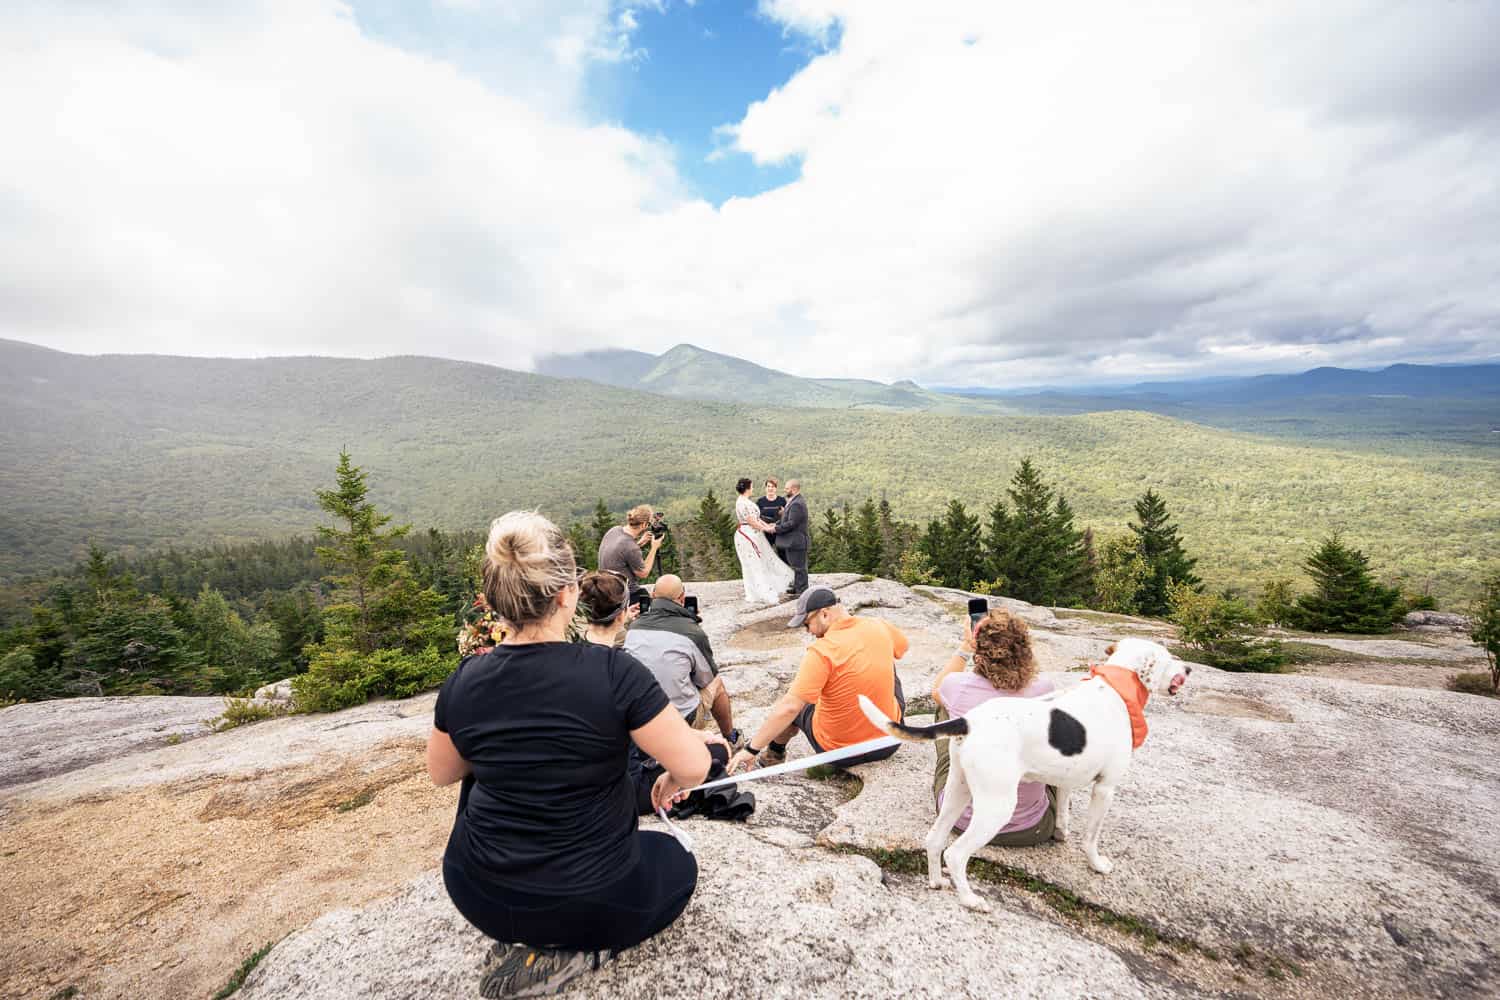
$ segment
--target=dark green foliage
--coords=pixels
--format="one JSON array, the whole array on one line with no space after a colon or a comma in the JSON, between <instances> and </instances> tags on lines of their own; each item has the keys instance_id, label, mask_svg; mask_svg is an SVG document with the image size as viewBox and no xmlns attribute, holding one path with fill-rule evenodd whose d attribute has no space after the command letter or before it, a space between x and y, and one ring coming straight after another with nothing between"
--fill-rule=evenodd
<instances>
[{"instance_id":1,"label":"dark green foliage","mask_svg":"<svg viewBox=\"0 0 1500 1000\"><path fill-rule=\"evenodd\" d=\"M271 679L281 648L281 637L276 626L270 621L248 626L221 593L205 585L189 610L191 624L189 646L197 666L197 683L206 682L215 693L229 693L253 688Z\"/></svg>"},{"instance_id":2,"label":"dark green foliage","mask_svg":"<svg viewBox=\"0 0 1500 1000\"><path fill-rule=\"evenodd\" d=\"M576 521L568 526L566 534L576 562L582 568L591 571L597 570L598 542L592 538L590 529Z\"/></svg>"},{"instance_id":3,"label":"dark green foliage","mask_svg":"<svg viewBox=\"0 0 1500 1000\"><path fill-rule=\"evenodd\" d=\"M854 524L849 534L850 554L852 563L859 573L874 575L880 571L884 562L884 539L879 513L873 499L867 499L860 507Z\"/></svg>"},{"instance_id":4,"label":"dark green foliage","mask_svg":"<svg viewBox=\"0 0 1500 1000\"><path fill-rule=\"evenodd\" d=\"M1100 551L1095 576L1095 606L1100 610L1118 614L1133 615L1139 612L1138 598L1149 572L1149 568L1135 538L1130 536L1115 536L1105 540Z\"/></svg>"},{"instance_id":5,"label":"dark green foliage","mask_svg":"<svg viewBox=\"0 0 1500 1000\"><path fill-rule=\"evenodd\" d=\"M811 571L825 573L850 571L853 565L848 536L847 524L833 505L824 509L822 521L812 532L811 549L809 555Z\"/></svg>"},{"instance_id":6,"label":"dark green foliage","mask_svg":"<svg viewBox=\"0 0 1500 1000\"><path fill-rule=\"evenodd\" d=\"M1280 672L1289 658L1280 643L1255 641L1251 630L1259 623L1253 610L1244 601L1229 595L1210 595L1194 589L1189 583L1174 583L1169 590L1169 607L1171 619L1178 627L1181 641L1196 652L1196 659L1222 669L1245 672Z\"/></svg>"},{"instance_id":7,"label":"dark green foliage","mask_svg":"<svg viewBox=\"0 0 1500 1000\"><path fill-rule=\"evenodd\" d=\"M975 582L985 577L984 557L979 519L969 513L962 502L956 499L949 502L943 518L930 521L918 544L939 585L964 590L970 590Z\"/></svg>"},{"instance_id":8,"label":"dark green foliage","mask_svg":"<svg viewBox=\"0 0 1500 1000\"><path fill-rule=\"evenodd\" d=\"M1470 610L1470 634L1472 639L1484 651L1489 667L1492 691L1500 695L1500 571L1488 576L1483 583L1480 597L1474 603Z\"/></svg>"},{"instance_id":9,"label":"dark green foliage","mask_svg":"<svg viewBox=\"0 0 1500 1000\"><path fill-rule=\"evenodd\" d=\"M1298 610L1292 582L1284 578L1277 578L1267 583L1263 589L1256 606L1257 617L1266 624L1276 626L1285 626L1293 622L1296 618Z\"/></svg>"},{"instance_id":10,"label":"dark green foliage","mask_svg":"<svg viewBox=\"0 0 1500 1000\"><path fill-rule=\"evenodd\" d=\"M437 684L450 672L456 660L453 618L439 592L418 585L403 553L392 544L409 531L409 525L385 529L392 517L380 513L369 500L365 474L351 463L348 452L340 452L336 489L318 491L319 505L339 523L317 528L325 543L318 553L336 573L328 578L335 598L323 611L324 640L306 650L309 660L307 672L292 679L296 703L302 711L328 711L360 703L375 696L405 697Z\"/></svg>"},{"instance_id":11,"label":"dark green foliage","mask_svg":"<svg viewBox=\"0 0 1500 1000\"><path fill-rule=\"evenodd\" d=\"M1154 490L1149 489L1134 502L1136 521L1127 525L1135 537L1149 571L1136 598L1138 613L1158 617L1166 615L1169 609L1169 587L1173 582L1186 584L1196 588L1201 586L1201 581L1194 571L1197 560L1187 556L1180 539L1178 527L1172 522L1164 501Z\"/></svg>"},{"instance_id":12,"label":"dark green foliage","mask_svg":"<svg viewBox=\"0 0 1500 1000\"><path fill-rule=\"evenodd\" d=\"M1075 529L1073 510L1065 498L1043 481L1039 471L1029 458L1021 460L1007 493L1010 505L998 501L991 510L985 549L988 568L994 579L1003 580L1006 595L1038 605L1075 606L1086 604L1093 596L1091 559L1083 533Z\"/></svg>"},{"instance_id":13,"label":"dark green foliage","mask_svg":"<svg viewBox=\"0 0 1500 1000\"><path fill-rule=\"evenodd\" d=\"M733 536L736 529L737 521L733 513L722 504L712 491L708 491L700 501L697 515L694 522L703 534L703 540L717 545L724 557L732 563L735 557Z\"/></svg>"},{"instance_id":14,"label":"dark green foliage","mask_svg":"<svg viewBox=\"0 0 1500 1000\"><path fill-rule=\"evenodd\" d=\"M1376 633L1386 631L1404 612L1399 590L1379 584L1371 577L1368 558L1360 551L1344 544L1340 534L1334 531L1303 564L1315 588L1297 599L1296 625L1307 630L1362 633Z\"/></svg>"},{"instance_id":15,"label":"dark green foliage","mask_svg":"<svg viewBox=\"0 0 1500 1000\"><path fill-rule=\"evenodd\" d=\"M593 518L589 528L589 538L593 552L592 557L595 561L591 568L597 569L597 550L605 534L613 527L623 522L623 518L617 519L603 499L601 498L596 503L593 514Z\"/></svg>"}]
</instances>

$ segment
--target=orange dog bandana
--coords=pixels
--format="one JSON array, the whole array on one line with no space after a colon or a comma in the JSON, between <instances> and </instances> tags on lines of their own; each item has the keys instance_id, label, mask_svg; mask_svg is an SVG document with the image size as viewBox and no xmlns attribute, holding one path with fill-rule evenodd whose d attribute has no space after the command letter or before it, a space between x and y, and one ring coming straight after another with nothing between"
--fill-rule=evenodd
<instances>
[{"instance_id":1,"label":"orange dog bandana","mask_svg":"<svg viewBox=\"0 0 1500 1000\"><path fill-rule=\"evenodd\" d=\"M1150 693L1135 672L1123 667L1107 663L1090 665L1089 677L1100 677L1120 696L1128 711L1132 732L1132 748L1139 748L1146 739L1148 729L1143 710Z\"/></svg>"}]
</instances>

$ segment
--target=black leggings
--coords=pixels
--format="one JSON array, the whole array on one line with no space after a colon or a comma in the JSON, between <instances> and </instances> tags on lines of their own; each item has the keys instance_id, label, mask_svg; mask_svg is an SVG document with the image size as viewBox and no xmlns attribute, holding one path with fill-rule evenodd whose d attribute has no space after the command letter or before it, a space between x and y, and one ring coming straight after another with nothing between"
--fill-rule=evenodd
<instances>
[{"instance_id":1,"label":"black leggings","mask_svg":"<svg viewBox=\"0 0 1500 1000\"><path fill-rule=\"evenodd\" d=\"M697 862L670 834L653 831L637 831L641 860L620 879L601 888L576 895L544 895L508 889L474 880L459 866L444 860L443 871L445 886L456 908L474 926L496 941L581 951L628 949L665 929L684 911L696 886Z\"/></svg>"}]
</instances>

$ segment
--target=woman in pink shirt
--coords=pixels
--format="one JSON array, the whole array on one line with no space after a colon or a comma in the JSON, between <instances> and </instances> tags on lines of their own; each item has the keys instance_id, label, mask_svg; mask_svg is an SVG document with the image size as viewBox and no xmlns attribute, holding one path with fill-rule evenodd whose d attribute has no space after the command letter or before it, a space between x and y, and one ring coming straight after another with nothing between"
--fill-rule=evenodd
<instances>
[{"instance_id":1,"label":"woman in pink shirt","mask_svg":"<svg viewBox=\"0 0 1500 1000\"><path fill-rule=\"evenodd\" d=\"M1037 697L1054 691L1052 682L1039 678L1025 622L998 608L981 621L971 634L965 627L965 642L935 679L931 695L939 707L938 720L963 716L981 704L996 697ZM1014 847L1042 844L1053 837L1056 815L1056 789L1037 782L1023 782L1019 785L1016 808L1010 820L990 842L991 846ZM949 769L949 740L937 740L937 765L933 783L936 807L940 811ZM960 831L966 828L972 813L967 808L954 826ZM971 671L964 669L972 659Z\"/></svg>"}]
</instances>

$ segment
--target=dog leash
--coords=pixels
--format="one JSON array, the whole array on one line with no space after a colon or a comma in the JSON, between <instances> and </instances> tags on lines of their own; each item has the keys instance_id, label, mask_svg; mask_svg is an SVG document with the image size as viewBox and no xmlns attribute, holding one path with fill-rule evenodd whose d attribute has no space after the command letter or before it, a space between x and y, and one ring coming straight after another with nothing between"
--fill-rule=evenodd
<instances>
[{"instance_id":1,"label":"dog leash","mask_svg":"<svg viewBox=\"0 0 1500 1000\"><path fill-rule=\"evenodd\" d=\"M822 764L828 764L898 745L900 741L889 736L876 738L831 751L827 751L777 765L759 768L741 775L732 776L700 784L687 790L688 793L768 778L804 770ZM686 851L692 854L694 850L692 838L671 820L665 808L659 807L655 810L672 835Z\"/></svg>"}]
</instances>

